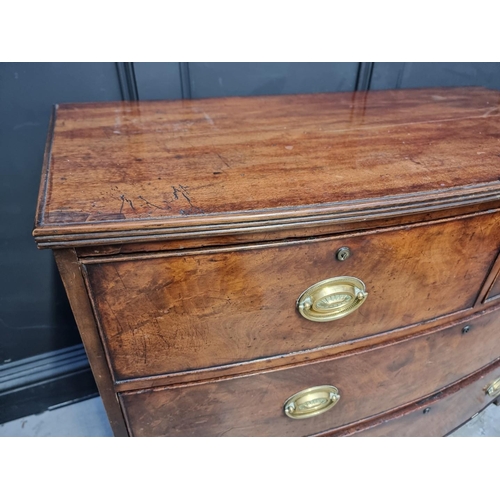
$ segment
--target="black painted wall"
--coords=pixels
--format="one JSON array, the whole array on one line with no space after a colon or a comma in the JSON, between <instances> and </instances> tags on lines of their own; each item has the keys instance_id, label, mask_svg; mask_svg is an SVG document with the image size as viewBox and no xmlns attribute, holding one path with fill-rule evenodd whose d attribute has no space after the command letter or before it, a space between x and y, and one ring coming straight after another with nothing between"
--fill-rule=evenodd
<instances>
[{"instance_id":1,"label":"black painted wall","mask_svg":"<svg viewBox=\"0 0 500 500\"><path fill-rule=\"evenodd\" d=\"M37 251L31 232L33 225L44 147L51 107L55 103L112 100L204 98L222 96L305 93L421 87L479 85L500 90L500 63L31 63L0 63L0 395L0 422L43 410L52 405L96 393L85 359L76 327L50 251Z\"/></svg>"},{"instance_id":2,"label":"black painted wall","mask_svg":"<svg viewBox=\"0 0 500 500\"><path fill-rule=\"evenodd\" d=\"M122 99L115 64L21 64L5 63L0 65L0 165L1 173L0 196L0 277L0 362L12 361L72 345L80 341L56 272L51 253L38 251L31 235L38 191L45 142L52 104L58 102Z\"/></svg>"},{"instance_id":3,"label":"black painted wall","mask_svg":"<svg viewBox=\"0 0 500 500\"><path fill-rule=\"evenodd\" d=\"M374 90L400 88L443 87L454 86L482 86L494 89L500 89L500 63L375 63L373 71L370 88Z\"/></svg>"},{"instance_id":4,"label":"black painted wall","mask_svg":"<svg viewBox=\"0 0 500 500\"><path fill-rule=\"evenodd\" d=\"M0 421L19 417L23 414L40 411L53 404L82 395L77 389L83 385L86 392L96 392L89 380L89 372L73 377L74 373L81 369L81 363L65 364L42 355L80 344L80 338L51 253L37 250L32 233L45 142L52 105L58 102L116 100L123 99L115 63L76 64L0 63L0 325ZM71 375L68 388L51 380L60 376L64 366ZM57 394L51 394L46 383L48 378L56 387ZM38 363L25 365L20 359L35 359ZM38 382L40 391L30 387ZM44 399L42 406L36 402Z\"/></svg>"}]
</instances>

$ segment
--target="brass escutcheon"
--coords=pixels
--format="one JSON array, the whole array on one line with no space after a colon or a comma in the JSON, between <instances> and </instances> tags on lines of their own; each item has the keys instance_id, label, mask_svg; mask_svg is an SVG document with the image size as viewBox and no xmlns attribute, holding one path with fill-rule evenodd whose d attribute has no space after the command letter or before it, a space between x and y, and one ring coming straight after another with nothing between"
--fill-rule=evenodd
<instances>
[{"instance_id":1,"label":"brass escutcheon","mask_svg":"<svg viewBox=\"0 0 500 500\"><path fill-rule=\"evenodd\" d=\"M351 253L351 251L349 247L342 247L337 250L336 255L337 260L342 261L344 261L350 257Z\"/></svg>"},{"instance_id":2,"label":"brass escutcheon","mask_svg":"<svg viewBox=\"0 0 500 500\"><path fill-rule=\"evenodd\" d=\"M329 385L313 387L301 391L288 398L284 404L284 411L287 416L293 419L301 419L313 417L327 411L335 405L340 399L339 391L336 387Z\"/></svg>"},{"instance_id":3,"label":"brass escutcheon","mask_svg":"<svg viewBox=\"0 0 500 500\"><path fill-rule=\"evenodd\" d=\"M500 378L498 378L492 382L486 387L485 391L487 395L493 398L499 395L500 395Z\"/></svg>"},{"instance_id":4,"label":"brass escutcheon","mask_svg":"<svg viewBox=\"0 0 500 500\"><path fill-rule=\"evenodd\" d=\"M366 288L363 282L356 277L343 276L324 280L313 285L303 292L297 300L297 307L301 315L309 320L319 322L325 322L339 319L349 314L361 306L366 299L367 295Z\"/></svg>"}]
</instances>

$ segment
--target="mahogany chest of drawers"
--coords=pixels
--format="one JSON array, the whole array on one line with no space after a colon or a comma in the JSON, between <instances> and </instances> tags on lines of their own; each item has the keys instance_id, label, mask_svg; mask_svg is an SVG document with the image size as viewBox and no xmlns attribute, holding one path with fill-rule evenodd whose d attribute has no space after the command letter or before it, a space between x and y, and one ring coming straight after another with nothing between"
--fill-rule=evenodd
<instances>
[{"instance_id":1,"label":"mahogany chest of drawers","mask_svg":"<svg viewBox=\"0 0 500 500\"><path fill-rule=\"evenodd\" d=\"M480 88L462 88L195 100L190 101L71 104L56 106L47 145L34 232L39 248L52 248L115 435L176 436L446 435L500 395L500 93Z\"/></svg>"}]
</instances>

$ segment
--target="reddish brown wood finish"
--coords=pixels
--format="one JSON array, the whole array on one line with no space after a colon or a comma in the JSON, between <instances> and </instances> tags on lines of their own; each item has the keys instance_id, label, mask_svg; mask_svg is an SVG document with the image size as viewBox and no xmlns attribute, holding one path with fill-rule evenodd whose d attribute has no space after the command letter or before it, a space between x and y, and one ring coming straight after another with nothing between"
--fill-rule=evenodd
<instances>
[{"instance_id":1,"label":"reddish brown wood finish","mask_svg":"<svg viewBox=\"0 0 500 500\"><path fill-rule=\"evenodd\" d=\"M485 314L470 324L471 328L467 334L462 333L463 323L432 334L330 360L254 375L211 382L132 393L121 393L120 397L132 434L139 436L157 435L180 436L297 436L314 434L346 425L422 398L470 374L498 358L498 323L500 316L498 312ZM330 383L340 390L341 400L335 407L323 414L305 420L292 420L283 413L283 404L287 398L302 389Z\"/></svg>"},{"instance_id":2,"label":"reddish brown wood finish","mask_svg":"<svg viewBox=\"0 0 500 500\"><path fill-rule=\"evenodd\" d=\"M106 360L104 351L99 336L89 300L83 280L80 267L74 250L56 250L54 254L59 271L70 302L71 306L99 391L104 403L110 423L115 436L127 436L128 434L118 400L114 390L109 369Z\"/></svg>"},{"instance_id":3,"label":"reddish brown wood finish","mask_svg":"<svg viewBox=\"0 0 500 500\"><path fill-rule=\"evenodd\" d=\"M473 217L468 216L446 222L402 227L340 238L327 238L276 244L169 254L143 255L134 260L102 259L85 266L90 292L117 379L137 377L208 367L313 349L429 320L436 317L472 307L499 247L497 235L500 213L495 212ZM359 310L337 321L322 323L308 321L296 312L296 300L303 291L315 283L336 276L355 276L365 282L370 296ZM343 263L335 259L336 250L343 246L350 246L353 255Z\"/></svg>"},{"instance_id":4,"label":"reddish brown wood finish","mask_svg":"<svg viewBox=\"0 0 500 500\"><path fill-rule=\"evenodd\" d=\"M495 200L500 198L500 124L497 117L500 93L476 88L458 89L434 89L357 93L218 99L170 102L71 104L59 106L36 227L35 236L41 246L94 244L99 241L141 240L161 236L171 238L190 230L201 235L274 229L275 224L308 224L320 217L335 224L432 210Z\"/></svg>"},{"instance_id":5,"label":"reddish brown wood finish","mask_svg":"<svg viewBox=\"0 0 500 500\"><path fill-rule=\"evenodd\" d=\"M52 247L109 417L116 435L209 435L345 435L363 431L375 434L441 434L469 417L471 409L484 404L475 395L458 409L459 394L470 394L499 357L500 291L500 233L500 92L474 88L217 99L170 102L70 104L57 107L46 149L34 233L39 248ZM366 303L351 315L332 323L311 323L299 316L294 305L298 296L313 283L338 275L353 275L365 281L369 294ZM333 410L309 420L289 420L282 411L284 399L303 388L324 383L338 385L343 398ZM437 401L430 425L418 412L430 399ZM346 244L354 253L346 262L335 261L335 251Z\"/></svg>"},{"instance_id":6,"label":"reddish brown wood finish","mask_svg":"<svg viewBox=\"0 0 500 500\"><path fill-rule=\"evenodd\" d=\"M494 282L489 292L488 296L488 300L492 300L500 298L500 272L499 272L496 277Z\"/></svg>"},{"instance_id":7,"label":"reddish brown wood finish","mask_svg":"<svg viewBox=\"0 0 500 500\"><path fill-rule=\"evenodd\" d=\"M444 316L430 321L374 335L321 348L275 356L225 365L158 375L119 380L115 380L115 387L117 392L137 391L177 384L183 385L195 382L200 382L258 373L302 364L345 355L349 352L356 353L375 346L388 346L398 341L430 334L465 321L472 321L478 318L485 312L491 312L498 309L500 305L496 303L494 308L483 304L474 308Z\"/></svg>"},{"instance_id":8,"label":"reddish brown wood finish","mask_svg":"<svg viewBox=\"0 0 500 500\"><path fill-rule=\"evenodd\" d=\"M357 427L366 428L356 433L356 425L343 431L325 434L325 436L345 436L352 435L358 437L437 437L447 435L489 405L493 400L484 392L488 384L500 376L500 363L496 362L484 369L432 396L395 412L387 414Z\"/></svg>"},{"instance_id":9,"label":"reddish brown wood finish","mask_svg":"<svg viewBox=\"0 0 500 500\"><path fill-rule=\"evenodd\" d=\"M351 232L395 226L402 226L414 223L437 220L469 214L476 214L480 212L497 209L500 202L496 201L482 204L469 205L430 212L423 214L416 214L399 217L391 216L385 219L367 220L354 223L334 225L330 224L312 224L308 227L302 227L294 230L286 227L278 227L273 231L238 234L215 237L193 237L186 239L168 239L156 241L152 237L150 241L140 243L130 243L80 247L77 252L80 258L135 253L156 252L232 245L281 240L289 240L308 237L350 233Z\"/></svg>"},{"instance_id":10,"label":"reddish brown wood finish","mask_svg":"<svg viewBox=\"0 0 500 500\"><path fill-rule=\"evenodd\" d=\"M488 291L486 298L486 303L500 298L500 254L499 254L493 266L488 279L485 284L485 287Z\"/></svg>"}]
</instances>

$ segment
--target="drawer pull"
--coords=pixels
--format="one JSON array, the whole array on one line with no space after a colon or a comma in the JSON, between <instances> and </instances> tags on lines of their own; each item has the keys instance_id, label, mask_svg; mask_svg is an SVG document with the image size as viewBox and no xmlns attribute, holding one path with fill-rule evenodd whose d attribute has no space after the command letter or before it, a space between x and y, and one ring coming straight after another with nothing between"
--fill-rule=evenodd
<instances>
[{"instance_id":1,"label":"drawer pull","mask_svg":"<svg viewBox=\"0 0 500 500\"><path fill-rule=\"evenodd\" d=\"M284 405L285 414L289 417L295 419L300 419L309 418L320 414L332 408L340 399L339 391L335 386L328 385L309 388L301 391L288 398Z\"/></svg>"},{"instance_id":2,"label":"drawer pull","mask_svg":"<svg viewBox=\"0 0 500 500\"><path fill-rule=\"evenodd\" d=\"M500 378L498 378L489 384L485 390L486 394L491 397L495 397L499 395L500 395Z\"/></svg>"},{"instance_id":3,"label":"drawer pull","mask_svg":"<svg viewBox=\"0 0 500 500\"><path fill-rule=\"evenodd\" d=\"M324 280L313 285L303 292L297 300L297 307L301 315L309 320L319 322L325 322L339 319L349 314L362 305L368 295L364 283L356 277L343 276Z\"/></svg>"}]
</instances>

